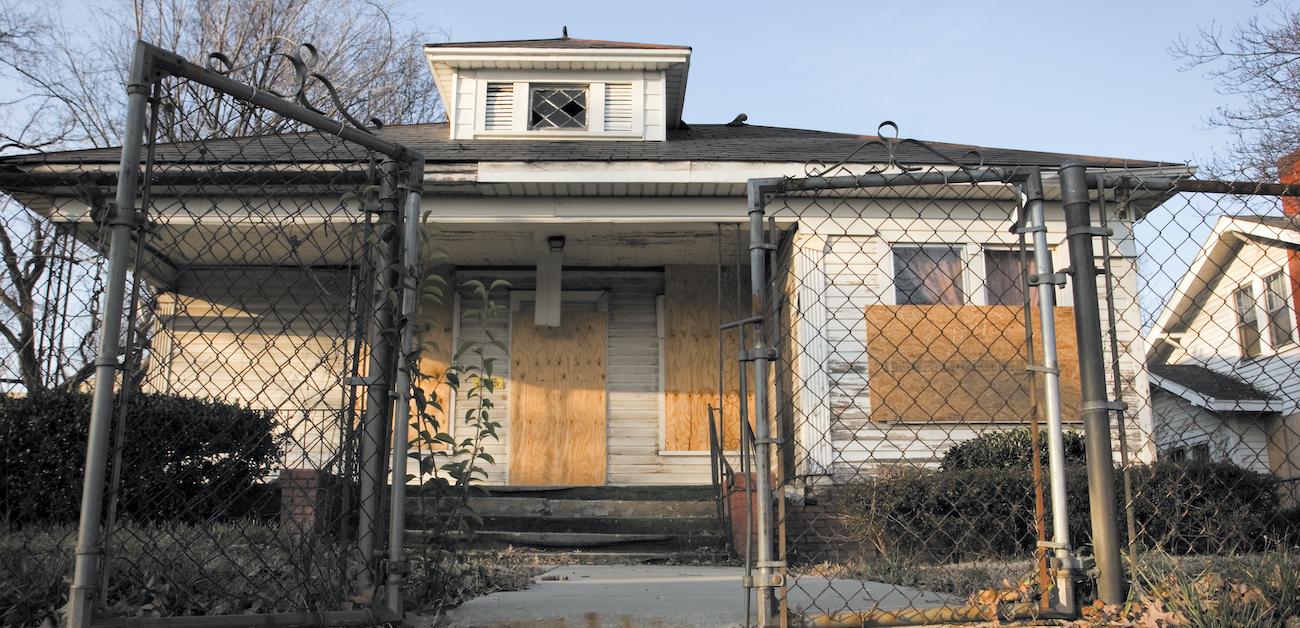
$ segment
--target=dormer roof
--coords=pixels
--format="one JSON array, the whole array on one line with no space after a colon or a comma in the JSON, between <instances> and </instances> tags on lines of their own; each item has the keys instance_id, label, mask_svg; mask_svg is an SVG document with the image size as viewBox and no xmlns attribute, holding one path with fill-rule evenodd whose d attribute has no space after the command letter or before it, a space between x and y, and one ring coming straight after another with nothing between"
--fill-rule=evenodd
<instances>
[{"instance_id":1,"label":"dormer roof","mask_svg":"<svg viewBox=\"0 0 1300 628\"><path fill-rule=\"evenodd\" d=\"M561 37L563 38L461 42L437 43L426 44L424 48L503 48L558 49L634 49L657 50L692 50L689 46L583 39Z\"/></svg>"},{"instance_id":2,"label":"dormer roof","mask_svg":"<svg viewBox=\"0 0 1300 628\"><path fill-rule=\"evenodd\" d=\"M424 51L444 102L453 102L455 76L457 72L477 70L588 71L640 71L663 72L664 94L664 123L670 129L678 127L681 122L691 51L690 46L626 42L563 37L550 39L508 40L425 44Z\"/></svg>"}]
</instances>

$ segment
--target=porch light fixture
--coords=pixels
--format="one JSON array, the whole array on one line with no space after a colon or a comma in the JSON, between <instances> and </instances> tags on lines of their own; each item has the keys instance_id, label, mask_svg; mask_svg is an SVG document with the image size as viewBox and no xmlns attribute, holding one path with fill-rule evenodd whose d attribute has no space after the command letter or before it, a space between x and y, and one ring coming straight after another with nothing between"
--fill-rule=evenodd
<instances>
[{"instance_id":1,"label":"porch light fixture","mask_svg":"<svg viewBox=\"0 0 1300 628\"><path fill-rule=\"evenodd\" d=\"M557 253L562 252L565 246L566 241L565 236L549 236L547 239L547 245L550 252Z\"/></svg>"}]
</instances>

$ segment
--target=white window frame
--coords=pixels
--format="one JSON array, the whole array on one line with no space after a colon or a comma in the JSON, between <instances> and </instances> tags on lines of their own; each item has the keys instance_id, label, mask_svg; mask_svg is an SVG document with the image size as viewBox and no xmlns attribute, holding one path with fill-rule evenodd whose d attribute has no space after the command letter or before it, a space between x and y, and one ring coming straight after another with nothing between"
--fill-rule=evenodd
<instances>
[{"instance_id":1,"label":"white window frame","mask_svg":"<svg viewBox=\"0 0 1300 628\"><path fill-rule=\"evenodd\" d=\"M1294 352L1300 349L1300 326L1296 325L1290 272L1286 265L1274 265L1261 272L1254 272L1247 280L1234 284L1228 294L1229 305L1233 315L1233 341L1238 345L1239 355L1242 360L1251 361ZM1274 344L1270 328L1269 313L1266 306L1267 292L1267 278L1280 274L1288 291L1282 296L1290 313L1289 320L1292 342L1279 346ZM1239 314L1236 308L1236 295L1238 291L1248 286L1253 292L1253 303L1256 327L1260 337L1260 352L1254 356L1247 356L1239 336Z\"/></svg>"},{"instance_id":2,"label":"white window frame","mask_svg":"<svg viewBox=\"0 0 1300 628\"><path fill-rule=\"evenodd\" d=\"M962 301L959 305L975 305L984 303L982 294L977 302L968 289L971 283L972 263L972 249L979 250L980 246L965 242L933 241L894 241L888 243L888 251L884 261L888 268L888 282L886 290L882 290L885 304L898 305L897 269L895 265L895 249L901 247L951 247L957 251L962 266L960 275L962 283Z\"/></svg>"},{"instance_id":3,"label":"white window frame","mask_svg":"<svg viewBox=\"0 0 1300 628\"><path fill-rule=\"evenodd\" d=\"M646 101L646 73L633 71L533 71L479 70L475 75L474 138L509 139L640 139L645 137ZM585 85L588 90L587 128L583 130L571 129L528 129L532 86L570 86ZM632 87L632 125L629 131L605 131L605 87L606 83L630 83ZM509 130L486 130L486 97L488 83L514 83L513 122Z\"/></svg>"},{"instance_id":4,"label":"white window frame","mask_svg":"<svg viewBox=\"0 0 1300 628\"><path fill-rule=\"evenodd\" d=\"M1296 323L1291 282L1285 266L1274 272L1261 274L1261 301L1260 306L1263 310L1263 318L1264 334L1267 338L1271 352L1275 354L1286 348L1295 346L1300 341L1297 337ZM1281 345L1275 345L1272 330L1272 314L1268 308L1268 280L1273 277L1280 277L1284 288L1281 297L1283 304L1283 308L1287 313L1287 330L1291 341Z\"/></svg>"},{"instance_id":5,"label":"white window frame","mask_svg":"<svg viewBox=\"0 0 1300 628\"><path fill-rule=\"evenodd\" d=\"M982 305L989 305L988 296L988 284L990 276L990 272L987 262L987 253L991 251L997 253L1019 253L1019 246L1011 244L985 244L980 247L970 265L973 270L977 260L980 267L977 274L981 279L979 299L969 299L971 304ZM1027 288L1031 301L1036 303L1037 295L1034 285ZM1027 258L1030 263L1035 263L1034 252L1030 246L1026 251ZM1049 257L1052 253L1055 247L1049 246Z\"/></svg>"}]
</instances>

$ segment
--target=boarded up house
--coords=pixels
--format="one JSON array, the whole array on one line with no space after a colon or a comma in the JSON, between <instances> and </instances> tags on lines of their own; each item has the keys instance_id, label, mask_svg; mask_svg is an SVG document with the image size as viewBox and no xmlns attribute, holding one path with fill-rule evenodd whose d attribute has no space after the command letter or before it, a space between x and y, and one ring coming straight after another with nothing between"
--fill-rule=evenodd
<instances>
[{"instance_id":1,"label":"boarded up house","mask_svg":"<svg viewBox=\"0 0 1300 628\"><path fill-rule=\"evenodd\" d=\"M1134 173L1186 174L1181 165L933 143L908 155L884 153L878 137L746 124L743 117L726 124L688 124L682 119L692 52L688 47L565 38L429 45L425 52L447 112L447 122L384 127L379 133L425 154L424 207L431 221L428 239L446 250L452 295L420 313L433 322L426 358L433 368L445 367L463 342L492 338L499 439L488 443L487 483L522 485L635 485L709 483L710 406L721 407L713 427L719 447L733 454L741 440L738 337L720 324L751 316L746 183L752 177L805 176L811 162L868 167L899 162L948 167L978 150L983 166L1054 168L1067 158ZM975 203L945 203L943 190L927 192L927 202L909 204L899 191L775 219L782 262L802 279L786 296L788 342L781 362L802 384L783 398L783 412L797 413L798 473L837 475L837 469L897 463L935 464L946 449L987 429L1023 424L1032 400L1019 383L1025 370L1022 270L1013 225L1020 199L1000 188ZM149 257L140 272L160 288L157 343L150 357L150 385L160 390L222 397L278 411L295 430L348 405L348 371L335 347L346 342L350 249L298 236L299 224L261 215L239 230L194 222L173 237L193 244L185 272L170 272L167 259ZM1136 248L1130 230L1141 209L1111 203L1109 221L1115 232L1119 362L1137 457L1153 457L1148 393L1138 331ZM21 170L57 167L61 160L116 166L116 150L6 158L0 167ZM337 271L338 286L299 284L288 267L266 261L292 250L299 260ZM244 142L239 150L253 169L292 161L274 150L313 150L308 137L299 144ZM510 289L497 295L508 314L483 320L465 317L483 305L466 282L508 280ZM1066 267L1063 217L1056 190L1048 189L1047 218L1056 268ZM1062 337L1067 422L1077 422L1077 379L1069 374L1071 341ZM460 419L471 401L462 393L447 403L447 430L465 438ZM248 205L233 197L211 201L225 216L237 216ZM1062 290L1056 320L1070 330L1070 296ZM331 192L302 186L283 193L329 200ZM229 300L252 283L266 299ZM68 224L91 219L70 209L53 217ZM220 140L203 148L215 155L237 140ZM316 429L324 452L338 434ZM221 264L202 262L213 248L221 248ZM919 384L944 392L914 393Z\"/></svg>"}]
</instances>

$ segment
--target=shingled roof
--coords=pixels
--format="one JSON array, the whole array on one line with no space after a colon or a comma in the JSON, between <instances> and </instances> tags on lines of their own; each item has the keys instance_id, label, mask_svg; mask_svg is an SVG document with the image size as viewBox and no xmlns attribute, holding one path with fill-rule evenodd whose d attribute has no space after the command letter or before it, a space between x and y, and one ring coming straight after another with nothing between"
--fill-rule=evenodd
<instances>
[{"instance_id":1,"label":"shingled roof","mask_svg":"<svg viewBox=\"0 0 1300 628\"><path fill-rule=\"evenodd\" d=\"M885 163L889 154L880 137L766 126L703 124L669 131L665 141L449 140L447 123L385 126L378 135L423 153L427 161L448 163L499 162L632 161L702 161L818 163ZM895 160L900 163L941 164L950 161L974 165L1055 167L1069 159L1094 167L1176 167L1184 164L942 143L903 142L895 147ZM339 139L316 133L306 133L272 142L267 137L214 140L202 143L205 158L232 163L328 162L335 158L354 159L355 151L338 148ZM42 163L117 163L120 149L111 148L0 157L0 170ZM159 163L194 155L198 143L160 144L155 150Z\"/></svg>"},{"instance_id":2,"label":"shingled roof","mask_svg":"<svg viewBox=\"0 0 1300 628\"><path fill-rule=\"evenodd\" d=\"M1173 364L1162 363L1150 365L1149 369L1151 374L1210 398L1221 401L1267 401L1274 400L1273 396L1249 383L1227 374L1221 373L1200 365L1190 364Z\"/></svg>"},{"instance_id":3,"label":"shingled roof","mask_svg":"<svg viewBox=\"0 0 1300 628\"><path fill-rule=\"evenodd\" d=\"M425 48L524 48L547 49L634 49L657 50L692 50L688 46L612 41L604 40L564 38L459 42L437 43L426 44Z\"/></svg>"}]
</instances>

